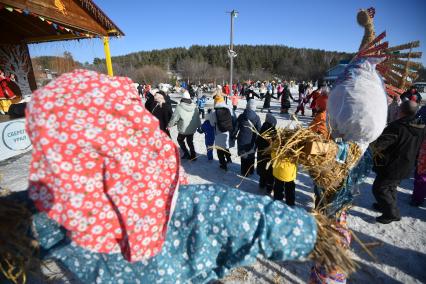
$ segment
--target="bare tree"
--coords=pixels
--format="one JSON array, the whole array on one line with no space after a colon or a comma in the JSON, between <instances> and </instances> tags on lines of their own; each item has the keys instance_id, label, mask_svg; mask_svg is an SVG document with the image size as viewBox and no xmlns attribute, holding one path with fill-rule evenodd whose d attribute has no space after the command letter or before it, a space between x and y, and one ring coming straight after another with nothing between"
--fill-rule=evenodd
<instances>
[{"instance_id":1,"label":"bare tree","mask_svg":"<svg viewBox=\"0 0 426 284\"><path fill-rule=\"evenodd\" d=\"M16 82L20 89L23 96L30 95L32 92L29 83L28 75L31 70L31 63L29 55L27 48L24 44L2 44L0 47L0 64L4 69L3 71L7 74L15 74L16 78Z\"/></svg>"},{"instance_id":2,"label":"bare tree","mask_svg":"<svg viewBox=\"0 0 426 284\"><path fill-rule=\"evenodd\" d=\"M269 71L262 69L256 69L251 72L250 74L250 78L247 79L255 80L259 80L263 81L264 80L268 80L272 79L272 75Z\"/></svg>"},{"instance_id":3,"label":"bare tree","mask_svg":"<svg viewBox=\"0 0 426 284\"><path fill-rule=\"evenodd\" d=\"M222 67L211 67L206 73L207 80L215 82L216 84L220 84L229 77L229 72L226 68Z\"/></svg>"},{"instance_id":4,"label":"bare tree","mask_svg":"<svg viewBox=\"0 0 426 284\"><path fill-rule=\"evenodd\" d=\"M142 67L137 69L136 69L127 76L131 77L135 82L141 82L143 81L152 85L157 85L160 83L168 82L169 81L169 77L166 71L160 67L152 65L146 65Z\"/></svg>"},{"instance_id":5,"label":"bare tree","mask_svg":"<svg viewBox=\"0 0 426 284\"><path fill-rule=\"evenodd\" d=\"M181 73L182 77L187 80L192 81L206 81L208 78L207 73L210 68L210 66L207 62L201 61L197 61L193 59L189 58L187 58L178 62L177 65L178 72Z\"/></svg>"}]
</instances>

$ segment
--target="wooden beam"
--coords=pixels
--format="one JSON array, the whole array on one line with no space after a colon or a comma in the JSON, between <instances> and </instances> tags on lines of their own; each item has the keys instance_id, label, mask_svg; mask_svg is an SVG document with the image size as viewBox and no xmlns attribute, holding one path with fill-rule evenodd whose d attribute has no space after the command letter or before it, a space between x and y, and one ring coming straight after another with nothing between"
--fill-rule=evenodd
<instances>
[{"instance_id":1,"label":"wooden beam","mask_svg":"<svg viewBox=\"0 0 426 284\"><path fill-rule=\"evenodd\" d=\"M67 4L65 8L66 15L62 13L55 7L54 2L56 1L32 0L0 0L0 2L23 10L28 9L29 11L41 16L46 19L68 27L103 36L108 35L108 31L103 27L90 15L73 0L67 1L63 1Z\"/></svg>"},{"instance_id":2,"label":"wooden beam","mask_svg":"<svg viewBox=\"0 0 426 284\"><path fill-rule=\"evenodd\" d=\"M10 16L1 15L0 20L6 22L7 24L8 29L13 28L15 28L24 32L24 35L30 34L33 33L33 34L38 32L44 34L48 33L39 26L41 25L36 25L31 21L23 18L26 18L26 16L18 15L13 15L13 14L9 12L13 18L11 20ZM26 28L27 28L26 24L30 25L31 26L31 30L27 30Z\"/></svg>"},{"instance_id":3,"label":"wooden beam","mask_svg":"<svg viewBox=\"0 0 426 284\"><path fill-rule=\"evenodd\" d=\"M72 34L62 34L60 35L52 35L37 37L32 37L26 38L23 40L24 42L29 44L34 43L48 42L53 41L70 40L75 39L87 39L87 37L83 37Z\"/></svg>"}]
</instances>

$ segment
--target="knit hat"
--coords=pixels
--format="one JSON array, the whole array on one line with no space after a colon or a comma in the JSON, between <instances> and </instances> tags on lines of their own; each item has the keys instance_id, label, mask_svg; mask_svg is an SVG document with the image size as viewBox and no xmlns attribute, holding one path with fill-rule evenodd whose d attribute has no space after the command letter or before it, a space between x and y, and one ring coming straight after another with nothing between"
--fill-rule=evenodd
<instances>
[{"instance_id":1,"label":"knit hat","mask_svg":"<svg viewBox=\"0 0 426 284\"><path fill-rule=\"evenodd\" d=\"M248 101L246 108L254 111L256 108L256 104L255 100L252 99Z\"/></svg>"},{"instance_id":2,"label":"knit hat","mask_svg":"<svg viewBox=\"0 0 426 284\"><path fill-rule=\"evenodd\" d=\"M219 103L224 102L224 97L221 95L217 94L216 96L215 94L214 100L214 104L218 104Z\"/></svg>"},{"instance_id":3,"label":"knit hat","mask_svg":"<svg viewBox=\"0 0 426 284\"><path fill-rule=\"evenodd\" d=\"M276 126L277 122L277 120L271 113L267 113L266 115L265 122L267 122L272 125L275 126Z\"/></svg>"},{"instance_id":4,"label":"knit hat","mask_svg":"<svg viewBox=\"0 0 426 284\"><path fill-rule=\"evenodd\" d=\"M29 195L36 207L69 231L69 236L74 243L88 250L103 253L121 253L128 261L137 261L149 258L160 251L164 242L171 209L172 198L182 176L179 170L179 152L172 140L159 128L159 122L144 107L129 78L109 76L86 70L78 70L62 75L44 87L36 90L26 110L27 130L33 146L29 178Z\"/></svg>"},{"instance_id":5,"label":"knit hat","mask_svg":"<svg viewBox=\"0 0 426 284\"><path fill-rule=\"evenodd\" d=\"M182 98L187 99L191 99L189 92L185 90L182 94Z\"/></svg>"}]
</instances>

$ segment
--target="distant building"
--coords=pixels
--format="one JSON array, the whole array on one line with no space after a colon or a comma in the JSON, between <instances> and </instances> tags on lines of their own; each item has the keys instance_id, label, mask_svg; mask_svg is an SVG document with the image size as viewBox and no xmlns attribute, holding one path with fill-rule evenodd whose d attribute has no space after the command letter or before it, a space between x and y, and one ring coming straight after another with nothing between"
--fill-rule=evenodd
<instances>
[{"instance_id":1,"label":"distant building","mask_svg":"<svg viewBox=\"0 0 426 284\"><path fill-rule=\"evenodd\" d=\"M341 60L338 65L335 66L331 68L327 71L325 75L324 80L325 81L329 84L331 83L332 84L339 76L339 75L343 73L346 67L349 63L349 61L347 60Z\"/></svg>"},{"instance_id":2,"label":"distant building","mask_svg":"<svg viewBox=\"0 0 426 284\"><path fill-rule=\"evenodd\" d=\"M58 77L58 73L49 69L45 69L40 67L42 66L38 66L34 73L35 77L35 80L38 88L44 86L52 80Z\"/></svg>"}]
</instances>

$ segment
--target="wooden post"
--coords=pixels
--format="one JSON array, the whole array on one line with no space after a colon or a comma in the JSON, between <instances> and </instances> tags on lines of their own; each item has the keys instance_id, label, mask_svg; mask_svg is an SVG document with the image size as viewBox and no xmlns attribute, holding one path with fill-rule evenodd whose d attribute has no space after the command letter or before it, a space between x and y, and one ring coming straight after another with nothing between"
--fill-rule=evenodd
<instances>
[{"instance_id":1,"label":"wooden post","mask_svg":"<svg viewBox=\"0 0 426 284\"><path fill-rule=\"evenodd\" d=\"M105 54L105 58L106 62L107 72L109 76L113 76L113 72L111 58L109 44L109 38L110 37L107 36L103 37L104 50Z\"/></svg>"}]
</instances>

